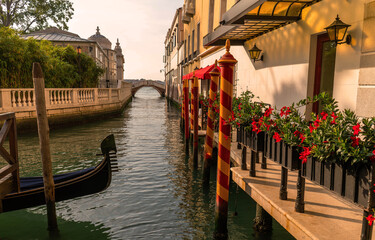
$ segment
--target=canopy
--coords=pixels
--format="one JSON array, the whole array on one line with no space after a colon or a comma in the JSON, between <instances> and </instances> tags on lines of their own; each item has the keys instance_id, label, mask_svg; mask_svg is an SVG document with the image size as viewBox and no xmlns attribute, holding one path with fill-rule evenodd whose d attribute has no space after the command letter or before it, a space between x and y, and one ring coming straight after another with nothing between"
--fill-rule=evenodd
<instances>
[{"instance_id":1,"label":"canopy","mask_svg":"<svg viewBox=\"0 0 375 240\"><path fill-rule=\"evenodd\" d=\"M211 78L209 73L214 69L215 65L216 64L213 64L208 66L204 68L202 68L200 69L195 71L195 76L199 79L209 79ZM183 76L182 79L191 79L193 76L193 72L192 72ZM220 72L220 67L218 67L217 68Z\"/></svg>"}]
</instances>

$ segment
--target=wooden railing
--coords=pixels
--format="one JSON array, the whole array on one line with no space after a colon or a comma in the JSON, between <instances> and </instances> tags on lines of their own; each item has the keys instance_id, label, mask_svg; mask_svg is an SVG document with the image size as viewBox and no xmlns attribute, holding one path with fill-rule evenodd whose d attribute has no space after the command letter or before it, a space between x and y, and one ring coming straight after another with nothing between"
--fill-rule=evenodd
<instances>
[{"instance_id":1,"label":"wooden railing","mask_svg":"<svg viewBox=\"0 0 375 240\"><path fill-rule=\"evenodd\" d=\"M2 158L6 161L7 165L0 169L0 199L6 194L12 192L20 192L19 183L19 173L18 150L17 141L16 124L15 113L5 113L0 115L0 121L4 123L0 131L0 154ZM7 138L9 142L9 151L4 147L4 143ZM0 212L2 212L2 207L0 203Z\"/></svg>"},{"instance_id":2,"label":"wooden railing","mask_svg":"<svg viewBox=\"0 0 375 240\"><path fill-rule=\"evenodd\" d=\"M46 105L48 109L59 107L72 107L105 103L114 103L123 101L128 98L131 91L131 84L125 84L120 88L113 89L107 88L103 89L93 88L53 88L45 89ZM5 112L14 112L35 110L35 96L34 89L23 89L0 89L0 111Z\"/></svg>"}]
</instances>

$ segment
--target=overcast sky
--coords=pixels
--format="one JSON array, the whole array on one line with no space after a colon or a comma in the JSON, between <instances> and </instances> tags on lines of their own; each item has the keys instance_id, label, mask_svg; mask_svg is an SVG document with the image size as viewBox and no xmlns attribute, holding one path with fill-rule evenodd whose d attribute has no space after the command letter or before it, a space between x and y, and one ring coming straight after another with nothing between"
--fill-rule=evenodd
<instances>
[{"instance_id":1,"label":"overcast sky","mask_svg":"<svg viewBox=\"0 0 375 240\"><path fill-rule=\"evenodd\" d=\"M107 37L112 43L113 50L118 37L125 58L124 73L124 79L137 79L141 78L159 80L164 80L164 72L160 73L160 69L163 69L164 42L166 34L172 23L173 18L177 8L182 7L184 0L79 0L70 0L73 2L74 12L73 19L68 22L69 31L78 34L81 38L87 38L96 33L96 27L99 26L101 34Z\"/></svg>"}]
</instances>

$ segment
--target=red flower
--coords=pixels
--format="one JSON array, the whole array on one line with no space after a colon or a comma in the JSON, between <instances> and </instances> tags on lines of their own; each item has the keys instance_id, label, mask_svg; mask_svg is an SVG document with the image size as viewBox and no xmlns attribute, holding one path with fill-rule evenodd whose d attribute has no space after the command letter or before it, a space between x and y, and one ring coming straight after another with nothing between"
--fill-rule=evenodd
<instances>
[{"instance_id":1,"label":"red flower","mask_svg":"<svg viewBox=\"0 0 375 240\"><path fill-rule=\"evenodd\" d=\"M302 164L307 162L307 158L311 153L310 149L311 150L309 147L303 147L304 151L300 153L300 155L299 159L302 160Z\"/></svg>"},{"instance_id":2,"label":"red flower","mask_svg":"<svg viewBox=\"0 0 375 240\"><path fill-rule=\"evenodd\" d=\"M310 124L309 129L310 129L310 133L314 132L312 131L316 129Z\"/></svg>"},{"instance_id":3,"label":"red flower","mask_svg":"<svg viewBox=\"0 0 375 240\"><path fill-rule=\"evenodd\" d=\"M328 116L328 114L323 111L321 114L323 120L326 120Z\"/></svg>"},{"instance_id":4,"label":"red flower","mask_svg":"<svg viewBox=\"0 0 375 240\"><path fill-rule=\"evenodd\" d=\"M288 116L289 115L291 111L289 107L283 106L285 107L282 107L280 111L280 115L281 117L285 115L286 116Z\"/></svg>"},{"instance_id":5,"label":"red flower","mask_svg":"<svg viewBox=\"0 0 375 240\"><path fill-rule=\"evenodd\" d=\"M227 141L228 140L228 136L226 135L224 135L224 137Z\"/></svg>"},{"instance_id":6,"label":"red flower","mask_svg":"<svg viewBox=\"0 0 375 240\"><path fill-rule=\"evenodd\" d=\"M266 117L270 117L270 116L272 113L272 111L275 110L270 107L265 111L264 116Z\"/></svg>"},{"instance_id":7,"label":"red flower","mask_svg":"<svg viewBox=\"0 0 375 240\"><path fill-rule=\"evenodd\" d=\"M303 134L300 134L301 144L303 143L306 138L306 136L305 138Z\"/></svg>"},{"instance_id":8,"label":"red flower","mask_svg":"<svg viewBox=\"0 0 375 240\"><path fill-rule=\"evenodd\" d=\"M295 136L299 136L301 134L297 129L294 133Z\"/></svg>"},{"instance_id":9,"label":"red flower","mask_svg":"<svg viewBox=\"0 0 375 240\"><path fill-rule=\"evenodd\" d=\"M358 122L358 124L352 127L353 131L354 131L353 135L356 136L358 136L360 131L360 125Z\"/></svg>"},{"instance_id":10,"label":"red flower","mask_svg":"<svg viewBox=\"0 0 375 240\"><path fill-rule=\"evenodd\" d=\"M350 137L352 141L351 146L353 147L357 147L359 144L359 140L361 140L357 137Z\"/></svg>"},{"instance_id":11,"label":"red flower","mask_svg":"<svg viewBox=\"0 0 375 240\"><path fill-rule=\"evenodd\" d=\"M238 108L240 111L241 109L241 103L239 103Z\"/></svg>"},{"instance_id":12,"label":"red flower","mask_svg":"<svg viewBox=\"0 0 375 240\"><path fill-rule=\"evenodd\" d=\"M367 220L369 225L371 226L373 222L375 219L372 214L371 214L367 216L366 219Z\"/></svg>"},{"instance_id":13,"label":"red flower","mask_svg":"<svg viewBox=\"0 0 375 240\"><path fill-rule=\"evenodd\" d=\"M276 132L275 131L273 138L277 141L275 142L280 142L282 139L278 133Z\"/></svg>"},{"instance_id":14,"label":"red flower","mask_svg":"<svg viewBox=\"0 0 375 240\"><path fill-rule=\"evenodd\" d=\"M318 116L317 118L314 122L315 129L319 127L321 121Z\"/></svg>"},{"instance_id":15,"label":"red flower","mask_svg":"<svg viewBox=\"0 0 375 240\"><path fill-rule=\"evenodd\" d=\"M331 124L336 124L336 122L335 121L338 116L336 116L334 112L332 112L331 116L333 119L331 122Z\"/></svg>"}]
</instances>

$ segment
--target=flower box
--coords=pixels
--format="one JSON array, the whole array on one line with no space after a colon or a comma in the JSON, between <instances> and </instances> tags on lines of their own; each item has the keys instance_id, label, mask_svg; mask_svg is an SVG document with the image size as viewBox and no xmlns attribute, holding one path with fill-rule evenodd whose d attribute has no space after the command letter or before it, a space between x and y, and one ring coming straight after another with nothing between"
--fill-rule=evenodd
<instances>
[{"instance_id":1,"label":"flower box","mask_svg":"<svg viewBox=\"0 0 375 240\"><path fill-rule=\"evenodd\" d=\"M259 151L264 151L264 139L265 133L263 132L255 133L257 132L252 132L252 142L251 147L254 151L258 152Z\"/></svg>"},{"instance_id":2,"label":"flower box","mask_svg":"<svg viewBox=\"0 0 375 240\"><path fill-rule=\"evenodd\" d=\"M357 174L356 183L357 191L358 195L356 201L358 204L366 208L368 205L370 187L371 177L371 170L364 165L358 169L356 173Z\"/></svg>"},{"instance_id":3,"label":"flower box","mask_svg":"<svg viewBox=\"0 0 375 240\"><path fill-rule=\"evenodd\" d=\"M321 184L326 188L330 190L333 190L333 186L334 172L335 174L333 164L331 163L322 162L321 165L323 169L323 174Z\"/></svg>"},{"instance_id":4,"label":"flower box","mask_svg":"<svg viewBox=\"0 0 375 240\"><path fill-rule=\"evenodd\" d=\"M323 185L324 171L324 163L321 162L317 160L315 160L314 163L314 176L312 181L320 185Z\"/></svg>"},{"instance_id":5,"label":"flower box","mask_svg":"<svg viewBox=\"0 0 375 240\"><path fill-rule=\"evenodd\" d=\"M333 185L333 191L342 196L343 196L344 192L344 188L343 190L344 184L345 170L342 164L334 163L334 168Z\"/></svg>"},{"instance_id":6,"label":"flower box","mask_svg":"<svg viewBox=\"0 0 375 240\"><path fill-rule=\"evenodd\" d=\"M272 137L269 133L265 133L264 142L265 140L264 146L265 144L265 157L269 159L273 159L273 141Z\"/></svg>"},{"instance_id":7,"label":"flower box","mask_svg":"<svg viewBox=\"0 0 375 240\"><path fill-rule=\"evenodd\" d=\"M299 154L298 147L294 146L290 146L286 144L286 155L287 159L286 166L289 170L293 170L292 171L301 169L301 161L299 158L300 155Z\"/></svg>"},{"instance_id":8,"label":"flower box","mask_svg":"<svg viewBox=\"0 0 375 240\"><path fill-rule=\"evenodd\" d=\"M274 161L280 164L282 164L282 149L283 141L279 141L281 142L274 142L276 143L275 146L275 157Z\"/></svg>"}]
</instances>

